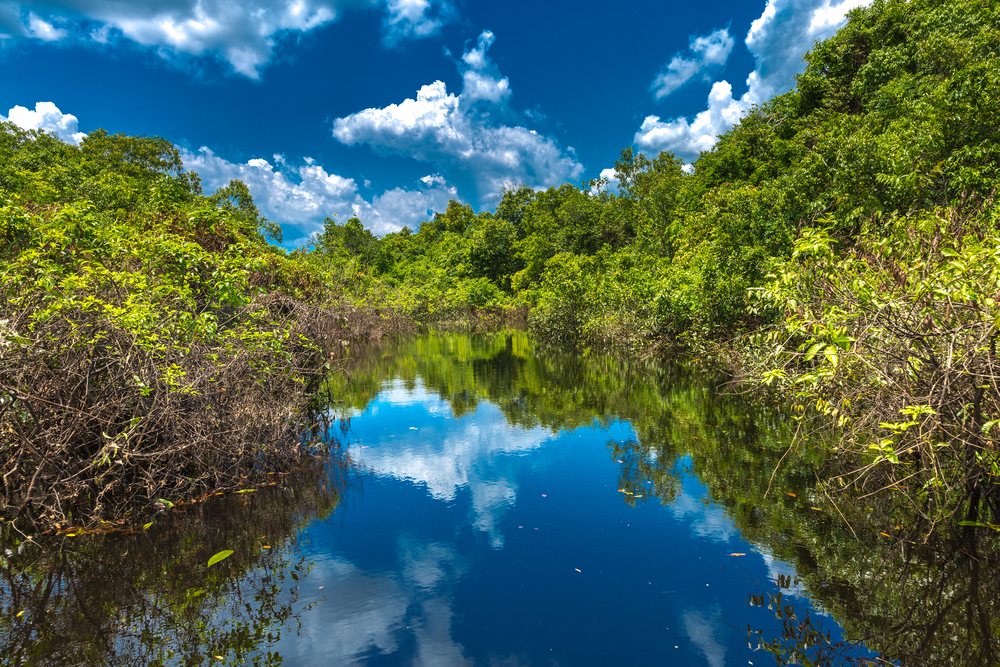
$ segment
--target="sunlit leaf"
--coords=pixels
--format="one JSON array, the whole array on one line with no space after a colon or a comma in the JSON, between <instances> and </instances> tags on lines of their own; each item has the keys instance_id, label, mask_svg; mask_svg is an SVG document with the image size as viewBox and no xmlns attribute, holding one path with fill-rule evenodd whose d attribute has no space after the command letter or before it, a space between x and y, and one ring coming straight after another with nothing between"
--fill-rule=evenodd
<instances>
[{"instance_id":1,"label":"sunlit leaf","mask_svg":"<svg viewBox=\"0 0 1000 667\"><path fill-rule=\"evenodd\" d=\"M214 555L208 560L207 567L210 567L219 562L231 556L235 552L232 550L225 550L219 552Z\"/></svg>"}]
</instances>

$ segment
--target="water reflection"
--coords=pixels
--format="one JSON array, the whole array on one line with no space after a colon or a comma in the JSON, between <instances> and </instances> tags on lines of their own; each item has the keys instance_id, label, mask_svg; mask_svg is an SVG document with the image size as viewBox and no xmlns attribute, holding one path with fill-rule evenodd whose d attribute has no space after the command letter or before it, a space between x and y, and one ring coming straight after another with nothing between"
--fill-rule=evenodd
<instances>
[{"instance_id":1,"label":"water reflection","mask_svg":"<svg viewBox=\"0 0 1000 667\"><path fill-rule=\"evenodd\" d=\"M291 665L316 663L449 665L526 664L626 664L656 656L676 664L720 666L755 657L741 639L747 581L767 581L776 560L767 561L745 542L725 507L712 499L692 470L699 464L687 443L707 438L705 421L692 407L710 408L724 438L734 443L760 437L763 430L744 410L723 411L702 388L668 373L614 372L605 359L546 357L531 350L522 336L429 337L387 354L369 356L338 391L353 416L347 438L352 456L371 473L365 496L337 529L311 531L308 555L319 563L310 582L318 597L315 611L304 622L304 637L278 646ZM779 435L779 422L762 427Z\"/></svg>"},{"instance_id":2,"label":"water reflection","mask_svg":"<svg viewBox=\"0 0 1000 667\"><path fill-rule=\"evenodd\" d=\"M469 489L474 526L489 536L490 545L495 549L503 548L505 538L499 526L508 509L514 504L517 495L516 466L511 464L509 457L528 453L552 438L552 433L540 427L526 428L507 424L499 408L489 403L479 404L474 410L466 403L458 414L448 409L448 404L420 384L406 386L400 379L389 384L368 407L367 420L355 420L353 455L377 474L421 484L433 498L449 503L455 501L460 490Z\"/></svg>"},{"instance_id":3,"label":"water reflection","mask_svg":"<svg viewBox=\"0 0 1000 667\"><path fill-rule=\"evenodd\" d=\"M535 349L522 333L472 336L434 333L360 353L350 375L331 376L324 390L348 421L337 434L350 456L333 459L334 467L265 493L227 499L222 505L159 517L152 529L133 536L81 537L5 555L0 573L1 655L12 664L75 664L496 665L629 665L647 662L715 667L754 664L864 664L879 653L901 665L995 665L1000 644L1000 544L992 533L969 528L923 540L926 532L905 508L879 497L833 504L814 479L822 451L801 444L790 457L787 415L721 391L715 378L684 368ZM234 549L233 557L208 571L205 560L220 549Z\"/></svg>"},{"instance_id":4,"label":"water reflection","mask_svg":"<svg viewBox=\"0 0 1000 667\"><path fill-rule=\"evenodd\" d=\"M146 529L126 534L81 535L73 538L38 537L28 540L6 526L0 535L4 555L0 559L0 654L4 665L38 665L279 664L280 657L268 652L269 646L287 633L295 634L296 622L305 607L299 604L297 581L306 575L309 565L293 548L296 533L309 522L329 515L340 499L332 470L317 467L285 477L273 487L157 515ZM209 557L223 549L232 549L234 554L211 569L206 566Z\"/></svg>"},{"instance_id":5,"label":"water reflection","mask_svg":"<svg viewBox=\"0 0 1000 667\"><path fill-rule=\"evenodd\" d=\"M690 609L682 613L682 623L689 639L701 652L710 667L724 667L726 652L726 628L722 620L722 614L721 607L717 604L707 609Z\"/></svg>"},{"instance_id":6,"label":"water reflection","mask_svg":"<svg viewBox=\"0 0 1000 667\"><path fill-rule=\"evenodd\" d=\"M457 553L453 545L432 541L421 541L403 534L397 539L395 561L390 570L377 573L365 571L345 559L326 559L317 562L309 581L323 582L314 612L303 618L301 635L278 645L280 652L294 664L313 664L321 658L345 665L370 664L371 659L406 651L415 665L464 665L463 647L451 637L453 587L465 574L470 562Z\"/></svg>"}]
</instances>

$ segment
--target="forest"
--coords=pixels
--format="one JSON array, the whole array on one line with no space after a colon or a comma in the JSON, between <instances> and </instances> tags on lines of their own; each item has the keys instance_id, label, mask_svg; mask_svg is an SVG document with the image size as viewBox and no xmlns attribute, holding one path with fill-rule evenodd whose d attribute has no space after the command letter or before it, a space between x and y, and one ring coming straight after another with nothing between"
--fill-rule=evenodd
<instances>
[{"instance_id":1,"label":"forest","mask_svg":"<svg viewBox=\"0 0 1000 667\"><path fill-rule=\"evenodd\" d=\"M666 152L652 157L625 147L615 165L616 177L538 190L511 182L487 211L457 201L416 228L376 237L357 219L327 218L322 231L303 249L282 249L280 225L261 216L246 186L237 181L207 196L166 139L92 133L77 147L5 122L0 128L0 459L4 515L55 525L141 513L153 500L173 502L247 484L308 454L310 397L352 342L427 323L526 324L535 340L555 346L649 358L672 355L718 364L735 380L788 406L802 433L827 442L831 479L844 488L898 493L932 528L955 521L993 527L1000 523L996 338L1000 292L1000 210L996 205L1000 151L1000 7L986 0L880 0L854 11L837 35L814 46L792 90L754 108L690 166Z\"/></svg>"},{"instance_id":2,"label":"forest","mask_svg":"<svg viewBox=\"0 0 1000 667\"><path fill-rule=\"evenodd\" d=\"M330 218L308 254L318 257L328 281L368 303L391 304L419 322L460 318L485 309L515 318L526 311L533 336L555 344L643 355L671 353L715 358L739 378L759 385L793 404L808 432L827 432L834 453L851 461L841 482L864 490L901 489L932 525L958 513L969 523L998 522L996 484L1000 469L995 428L1000 415L996 353L1000 257L997 205L1000 97L1000 9L993 2L881 1L853 11L845 28L812 49L793 90L753 109L689 169L668 152L652 158L626 147L615 165L617 188L602 179L538 192L512 183L489 213L456 202L421 226L377 239L355 218L340 224Z\"/></svg>"}]
</instances>

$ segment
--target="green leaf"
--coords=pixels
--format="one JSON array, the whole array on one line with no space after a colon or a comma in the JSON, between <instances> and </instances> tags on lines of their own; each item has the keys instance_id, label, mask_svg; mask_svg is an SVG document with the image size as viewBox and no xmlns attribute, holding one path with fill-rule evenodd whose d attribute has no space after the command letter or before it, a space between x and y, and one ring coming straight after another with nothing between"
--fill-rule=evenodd
<instances>
[{"instance_id":1,"label":"green leaf","mask_svg":"<svg viewBox=\"0 0 1000 667\"><path fill-rule=\"evenodd\" d=\"M805 358L806 361L811 361L815 357L817 353L825 347L825 343L819 342L812 345L807 352Z\"/></svg>"},{"instance_id":2,"label":"green leaf","mask_svg":"<svg viewBox=\"0 0 1000 667\"><path fill-rule=\"evenodd\" d=\"M225 550L219 552L214 555L208 560L207 567L210 567L219 562L231 556L235 552L232 550Z\"/></svg>"}]
</instances>

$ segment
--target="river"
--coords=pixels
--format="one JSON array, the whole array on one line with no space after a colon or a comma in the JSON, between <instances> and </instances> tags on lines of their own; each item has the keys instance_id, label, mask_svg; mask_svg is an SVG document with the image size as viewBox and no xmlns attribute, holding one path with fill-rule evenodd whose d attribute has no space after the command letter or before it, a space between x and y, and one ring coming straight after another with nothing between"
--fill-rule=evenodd
<instances>
[{"instance_id":1,"label":"river","mask_svg":"<svg viewBox=\"0 0 1000 667\"><path fill-rule=\"evenodd\" d=\"M189 664L570 666L655 664L684 665L866 664L881 654L897 664L997 664L997 540L977 533L926 547L909 538L895 505L837 504L814 480L824 452L792 439L796 424L790 416L732 391L696 364L668 365L538 348L523 331L492 334L428 333L354 351L346 373L333 373L320 393L331 427L319 435L330 449L316 464L264 487L157 514L144 530L25 542L6 530L1 597L5 664ZM208 558L224 550L233 554L209 568Z\"/></svg>"}]
</instances>

